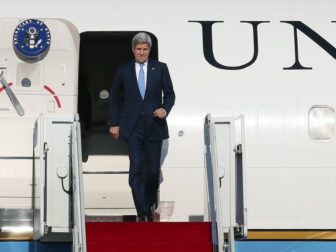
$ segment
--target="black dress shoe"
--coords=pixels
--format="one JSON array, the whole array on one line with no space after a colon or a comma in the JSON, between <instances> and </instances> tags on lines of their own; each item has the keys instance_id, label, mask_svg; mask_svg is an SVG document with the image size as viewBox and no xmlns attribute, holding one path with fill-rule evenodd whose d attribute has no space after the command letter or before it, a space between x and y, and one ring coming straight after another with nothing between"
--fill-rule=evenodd
<instances>
[{"instance_id":1,"label":"black dress shoe","mask_svg":"<svg viewBox=\"0 0 336 252\"><path fill-rule=\"evenodd\" d=\"M145 215L141 215L137 217L137 222L148 222L148 217Z\"/></svg>"},{"instance_id":2,"label":"black dress shoe","mask_svg":"<svg viewBox=\"0 0 336 252\"><path fill-rule=\"evenodd\" d=\"M154 221L153 214L148 214L145 216L148 222L153 222Z\"/></svg>"}]
</instances>

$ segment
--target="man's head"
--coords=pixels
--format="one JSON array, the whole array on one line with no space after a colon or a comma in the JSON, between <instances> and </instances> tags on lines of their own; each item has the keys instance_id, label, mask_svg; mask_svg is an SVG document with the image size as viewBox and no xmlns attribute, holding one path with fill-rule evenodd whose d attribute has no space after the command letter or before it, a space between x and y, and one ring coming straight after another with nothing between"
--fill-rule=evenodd
<instances>
[{"instance_id":1,"label":"man's head","mask_svg":"<svg viewBox=\"0 0 336 252\"><path fill-rule=\"evenodd\" d=\"M150 37L147 33L141 32L135 35L132 40L132 50L134 54L136 62L143 63L147 61L149 56L150 51L152 44L151 38Z\"/></svg>"}]
</instances>

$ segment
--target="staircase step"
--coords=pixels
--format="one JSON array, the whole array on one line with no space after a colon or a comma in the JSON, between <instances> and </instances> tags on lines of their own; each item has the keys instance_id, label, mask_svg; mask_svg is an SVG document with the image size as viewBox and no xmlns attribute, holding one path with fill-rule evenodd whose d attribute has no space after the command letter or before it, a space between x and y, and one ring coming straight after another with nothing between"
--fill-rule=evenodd
<instances>
[{"instance_id":1,"label":"staircase step","mask_svg":"<svg viewBox=\"0 0 336 252\"><path fill-rule=\"evenodd\" d=\"M206 222L152 222L148 223L142 222L86 222L86 228L87 244L91 244L122 243L153 243L157 244L164 243L211 243L211 228L210 223Z\"/></svg>"},{"instance_id":2,"label":"staircase step","mask_svg":"<svg viewBox=\"0 0 336 252\"><path fill-rule=\"evenodd\" d=\"M87 252L212 252L212 247L211 243L154 243L156 242L148 243L128 243L123 243L101 244L91 244L91 243L87 245Z\"/></svg>"}]
</instances>

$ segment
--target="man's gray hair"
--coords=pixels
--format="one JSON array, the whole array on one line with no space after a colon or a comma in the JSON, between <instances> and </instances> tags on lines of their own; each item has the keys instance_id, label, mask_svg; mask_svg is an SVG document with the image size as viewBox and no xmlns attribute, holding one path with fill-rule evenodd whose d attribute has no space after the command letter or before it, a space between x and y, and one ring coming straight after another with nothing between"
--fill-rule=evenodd
<instances>
[{"instance_id":1,"label":"man's gray hair","mask_svg":"<svg viewBox=\"0 0 336 252\"><path fill-rule=\"evenodd\" d=\"M151 49L152 43L151 37L146 33L145 32L141 32L139 33L138 33L133 37L132 42L132 49L134 49L136 45L145 43L149 45L149 49Z\"/></svg>"}]
</instances>

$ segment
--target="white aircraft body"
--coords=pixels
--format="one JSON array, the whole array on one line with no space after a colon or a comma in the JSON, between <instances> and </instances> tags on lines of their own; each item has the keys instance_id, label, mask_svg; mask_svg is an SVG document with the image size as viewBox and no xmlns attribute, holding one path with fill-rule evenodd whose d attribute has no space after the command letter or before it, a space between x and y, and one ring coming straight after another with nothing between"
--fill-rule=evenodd
<instances>
[{"instance_id":1,"label":"white aircraft body","mask_svg":"<svg viewBox=\"0 0 336 252\"><path fill-rule=\"evenodd\" d=\"M60 0L47 2L38 0L26 1L11 0L3 3L1 7L2 18L13 17L23 20L33 18L42 20L52 18L69 20L77 29L81 36L79 62L79 96L86 80L90 98L78 108L84 126L83 152L87 152L87 159L83 158L85 207L87 215L127 215L135 212L128 184L128 157L122 146L109 137L105 123L106 101L116 65L132 59L130 39L124 40L119 38L131 38L137 31L148 31L158 40L154 49L159 60L168 64L176 95L176 103L168 117L170 139L165 142L163 152L165 156L162 167L163 181L160 188L160 201L168 204L173 209L168 221L180 221L207 220L207 196L204 159L204 119L207 114L228 117L243 115L245 120L247 221L249 229L275 229L296 230L333 229L336 225L336 154L336 115L335 82L334 78L336 63L336 30L335 3L330 0L313 1L299 0L266 1L262 0L246 1L211 0L207 1L103 1ZM25 147L24 140L31 144L31 139L22 139L22 131L16 138L8 137L8 133L25 129L27 134L31 132L34 120L29 121L38 108L28 90L15 84L21 75L18 71L6 77L26 113L20 117L3 90L0 94L0 118L11 118L2 120L0 127L1 151L14 151ZM29 187L31 174L2 167L0 179L0 208L30 208ZM55 110L43 109L48 116L65 113L76 114L77 89L70 92L59 94L59 98L65 109L59 112L56 99L52 105ZM23 61L0 55L0 67L6 67L7 74L14 65L20 65ZM47 71L62 83L65 69L53 69L46 67L41 71ZM44 87L45 83L31 91L53 95L51 91ZM129 49L120 52L122 46ZM48 59L48 54L41 62ZM110 42L115 38L117 43ZM27 121L30 126L25 128Z\"/></svg>"}]
</instances>

